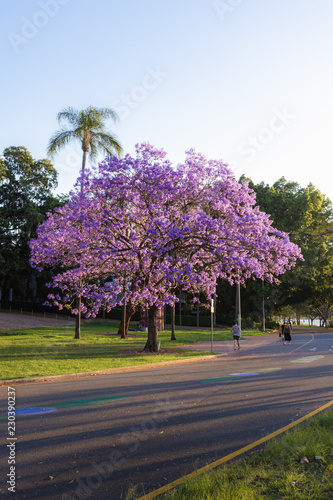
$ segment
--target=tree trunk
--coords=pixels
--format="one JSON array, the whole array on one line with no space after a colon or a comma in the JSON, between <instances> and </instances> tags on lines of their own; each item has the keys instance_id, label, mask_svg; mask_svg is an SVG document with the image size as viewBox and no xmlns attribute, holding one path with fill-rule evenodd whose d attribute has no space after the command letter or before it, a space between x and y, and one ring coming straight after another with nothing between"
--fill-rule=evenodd
<instances>
[{"instance_id":1,"label":"tree trunk","mask_svg":"<svg viewBox=\"0 0 333 500\"><path fill-rule=\"evenodd\" d=\"M77 296L76 299L76 307L78 311L76 318L75 337L73 338L78 339L82 338L81 337L80 335L81 325L81 296Z\"/></svg>"},{"instance_id":2,"label":"tree trunk","mask_svg":"<svg viewBox=\"0 0 333 500\"><path fill-rule=\"evenodd\" d=\"M137 307L132 305L131 301L129 301L126 305L126 309L125 328L125 332L124 329L124 309L122 319L119 325L119 328L117 334L121 336L122 339L125 339L127 337L129 325L131 318L136 311Z\"/></svg>"},{"instance_id":3,"label":"tree trunk","mask_svg":"<svg viewBox=\"0 0 333 500\"><path fill-rule=\"evenodd\" d=\"M148 317L148 336L146 344L144 348L144 351L154 352L158 352L158 338L157 319L157 315L158 309L156 305L154 305L149 308Z\"/></svg>"},{"instance_id":4,"label":"tree trunk","mask_svg":"<svg viewBox=\"0 0 333 500\"><path fill-rule=\"evenodd\" d=\"M82 165L82 169L84 172L86 164L87 151L83 150Z\"/></svg>"},{"instance_id":5,"label":"tree trunk","mask_svg":"<svg viewBox=\"0 0 333 500\"><path fill-rule=\"evenodd\" d=\"M176 340L175 333L175 305L174 303L171 309L171 340Z\"/></svg>"}]
</instances>

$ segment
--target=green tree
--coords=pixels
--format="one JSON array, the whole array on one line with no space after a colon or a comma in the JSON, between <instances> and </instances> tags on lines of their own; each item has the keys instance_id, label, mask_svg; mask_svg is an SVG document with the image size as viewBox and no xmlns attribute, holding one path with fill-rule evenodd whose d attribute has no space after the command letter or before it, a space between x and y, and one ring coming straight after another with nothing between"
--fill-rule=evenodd
<instances>
[{"instance_id":1,"label":"green tree","mask_svg":"<svg viewBox=\"0 0 333 500\"><path fill-rule=\"evenodd\" d=\"M33 299L29 285L32 276L32 272L29 262L29 249L27 243L35 234L35 230L45 217L46 212L63 203L62 197L54 197L51 192L57 185L57 172L49 160L35 160L25 147L9 147L4 150L3 155L0 159L0 285L4 298L8 298L9 290L13 288L13 295L15 299L24 301L28 298Z\"/></svg>"},{"instance_id":2,"label":"green tree","mask_svg":"<svg viewBox=\"0 0 333 500\"><path fill-rule=\"evenodd\" d=\"M82 158L82 170L84 170L86 165L86 160L88 153L91 160L96 160L98 152L102 151L111 156L115 155L120 156L123 150L116 136L105 129L105 121L109 119L115 122L119 119L115 111L109 108L95 108L90 106L84 110L76 110L70 107L59 112L57 116L60 125L65 121L69 124L69 128L62 128L52 136L49 143L47 152L51 157L73 141L79 141L83 153ZM76 319L76 323L75 338L80 338L81 304L81 299L78 295L76 304L79 312Z\"/></svg>"},{"instance_id":3,"label":"green tree","mask_svg":"<svg viewBox=\"0 0 333 500\"><path fill-rule=\"evenodd\" d=\"M330 200L310 183L305 189L295 182L289 182L283 177L270 187L262 183L256 185L249 180L250 187L255 191L258 204L262 210L271 215L275 227L290 234L290 239L301 247L305 262L298 262L294 268L281 277L281 284L279 288L280 296L277 301L280 306L284 303L297 304L307 301L318 307L328 299L333 301L333 208ZM241 180L245 180L244 176Z\"/></svg>"}]
</instances>

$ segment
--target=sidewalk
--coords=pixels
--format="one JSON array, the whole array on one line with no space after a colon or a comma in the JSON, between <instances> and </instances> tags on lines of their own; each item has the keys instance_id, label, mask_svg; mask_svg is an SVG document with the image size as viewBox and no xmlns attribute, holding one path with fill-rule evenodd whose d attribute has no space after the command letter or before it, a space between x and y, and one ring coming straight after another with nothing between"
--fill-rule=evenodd
<instances>
[{"instance_id":1,"label":"sidewalk","mask_svg":"<svg viewBox=\"0 0 333 500\"><path fill-rule=\"evenodd\" d=\"M74 324L75 318L65 318L62 316L54 317L57 315L52 315L53 317L47 315L39 314L23 313L4 311L0 311L0 331L8 330L13 329L22 329L40 327L61 326Z\"/></svg>"},{"instance_id":2,"label":"sidewalk","mask_svg":"<svg viewBox=\"0 0 333 500\"><path fill-rule=\"evenodd\" d=\"M268 344L277 340L279 337L277 332L272 333L268 333L264 335L256 336L247 336L245 335L241 337L240 342L241 347L240 351L234 351L234 340L226 341L213 341L213 352L216 354L222 354L229 355L236 352L243 352L253 348ZM178 346L184 349L203 351L211 351L211 342L200 342L200 343Z\"/></svg>"},{"instance_id":3,"label":"sidewalk","mask_svg":"<svg viewBox=\"0 0 333 500\"><path fill-rule=\"evenodd\" d=\"M217 354L222 354L229 355L233 353L241 353L250 349L262 346L278 340L282 343L282 340L279 336L278 330L271 333L267 333L263 335L255 336L242 336L240 340L241 349L234 351L234 344L233 340L227 341L213 341L213 352ZM332 328L321 328L317 327L313 328L309 327L293 327L293 335L297 335L299 333L332 333ZM203 351L211 351L211 342L202 342L200 343L178 346L184 349L196 350Z\"/></svg>"}]
</instances>

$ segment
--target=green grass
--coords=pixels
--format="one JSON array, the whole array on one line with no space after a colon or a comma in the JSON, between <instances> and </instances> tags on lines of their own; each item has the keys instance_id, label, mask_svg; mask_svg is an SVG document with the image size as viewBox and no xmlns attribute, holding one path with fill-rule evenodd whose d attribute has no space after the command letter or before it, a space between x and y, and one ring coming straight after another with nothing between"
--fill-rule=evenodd
<instances>
[{"instance_id":1,"label":"green grass","mask_svg":"<svg viewBox=\"0 0 333 500\"><path fill-rule=\"evenodd\" d=\"M333 409L310 419L307 423L301 424L281 437L269 441L264 449L241 459L224 465L208 473L200 475L194 479L188 479L179 487L156 498L167 500L182 500L186 499L201 500L262 500L266 499L279 500L285 499L310 500L332 500L333 496ZM307 457L309 463L300 464L302 457ZM128 496L128 500L138 498L133 494ZM321 460L315 459L316 455L323 458Z\"/></svg>"},{"instance_id":2,"label":"green grass","mask_svg":"<svg viewBox=\"0 0 333 500\"><path fill-rule=\"evenodd\" d=\"M20 330L10 330L0 332L0 380L24 378L52 375L67 374L123 367L195 357L212 353L181 349L177 346L211 340L211 333L209 329L184 329L176 331L177 341L170 341L170 329L159 333L159 339L161 343L161 351L158 355L142 353L148 333L134 331L130 331L128 339L124 340L115 335L118 329L118 323L112 322L99 322L91 321L82 325L82 337L79 341L74 339L74 326L39 328ZM225 340L232 340L231 330L215 330L214 335L214 341ZM261 334L262 332L251 331L243 333L247 335Z\"/></svg>"}]
</instances>

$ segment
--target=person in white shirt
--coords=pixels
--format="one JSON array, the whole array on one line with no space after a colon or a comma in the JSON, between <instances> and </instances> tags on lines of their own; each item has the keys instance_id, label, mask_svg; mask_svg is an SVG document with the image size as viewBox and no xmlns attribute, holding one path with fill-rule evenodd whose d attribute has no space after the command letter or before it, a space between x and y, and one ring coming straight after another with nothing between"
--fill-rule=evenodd
<instances>
[{"instance_id":1,"label":"person in white shirt","mask_svg":"<svg viewBox=\"0 0 333 500\"><path fill-rule=\"evenodd\" d=\"M236 345L240 350L240 344L241 330L236 321L231 330L233 332L234 346L234 350L236 350Z\"/></svg>"}]
</instances>

